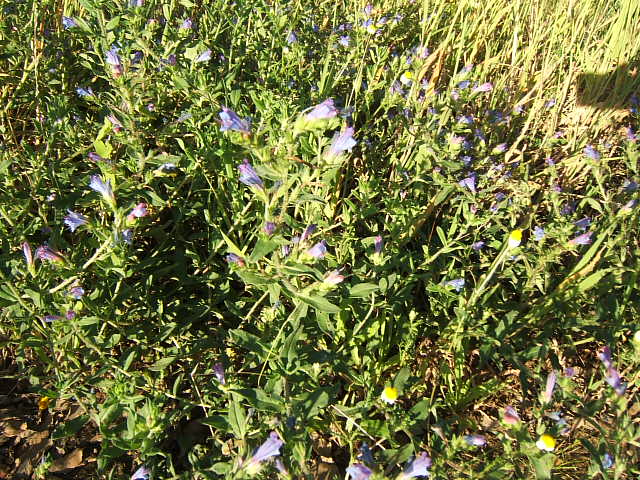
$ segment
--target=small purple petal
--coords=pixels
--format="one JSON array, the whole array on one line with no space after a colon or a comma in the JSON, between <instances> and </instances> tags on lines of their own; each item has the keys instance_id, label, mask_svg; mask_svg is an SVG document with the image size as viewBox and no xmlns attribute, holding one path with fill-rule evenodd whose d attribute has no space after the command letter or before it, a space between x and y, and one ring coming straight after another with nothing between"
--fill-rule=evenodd
<instances>
[{"instance_id":1,"label":"small purple petal","mask_svg":"<svg viewBox=\"0 0 640 480\"><path fill-rule=\"evenodd\" d=\"M262 180L257 173L253 168L247 159L244 159L242 163L238 165L238 169L240 173L239 180L246 185L261 188L265 187Z\"/></svg>"},{"instance_id":2,"label":"small purple petal","mask_svg":"<svg viewBox=\"0 0 640 480\"><path fill-rule=\"evenodd\" d=\"M75 232L77 228L87 223L88 220L86 216L72 211L73 210L67 210L69 214L63 218L64 222L71 232Z\"/></svg>"},{"instance_id":3,"label":"small purple petal","mask_svg":"<svg viewBox=\"0 0 640 480\"><path fill-rule=\"evenodd\" d=\"M601 154L591 145L587 145L584 150L584 155L594 160L598 160L601 158Z\"/></svg>"},{"instance_id":4,"label":"small purple petal","mask_svg":"<svg viewBox=\"0 0 640 480\"><path fill-rule=\"evenodd\" d=\"M325 255L327 251L327 248L325 240L322 240L322 241L316 244L305 252L312 257L318 259L324 258Z\"/></svg>"},{"instance_id":5,"label":"small purple petal","mask_svg":"<svg viewBox=\"0 0 640 480\"><path fill-rule=\"evenodd\" d=\"M223 106L221 111L219 115L221 123L221 131L233 130L238 131L242 133L250 133L250 127L249 122L240 118L234 111Z\"/></svg>"},{"instance_id":6,"label":"small purple petal","mask_svg":"<svg viewBox=\"0 0 640 480\"><path fill-rule=\"evenodd\" d=\"M570 246L571 245L587 245L592 243L591 237L593 234L593 232L587 232L574 238L569 241Z\"/></svg>"},{"instance_id":7,"label":"small purple petal","mask_svg":"<svg viewBox=\"0 0 640 480\"><path fill-rule=\"evenodd\" d=\"M464 441L470 446L484 446L486 443L486 438L482 435L477 434L474 434L470 435L465 435L464 437Z\"/></svg>"},{"instance_id":8,"label":"small purple petal","mask_svg":"<svg viewBox=\"0 0 640 480\"><path fill-rule=\"evenodd\" d=\"M362 464L353 464L346 469L346 472L351 480L368 480L373 473L371 469Z\"/></svg>"}]
</instances>

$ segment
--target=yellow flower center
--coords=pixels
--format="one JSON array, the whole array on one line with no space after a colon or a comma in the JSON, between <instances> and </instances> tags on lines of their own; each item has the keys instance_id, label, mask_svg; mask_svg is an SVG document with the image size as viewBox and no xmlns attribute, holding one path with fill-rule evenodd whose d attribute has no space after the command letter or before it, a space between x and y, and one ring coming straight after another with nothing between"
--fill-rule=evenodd
<instances>
[{"instance_id":1,"label":"yellow flower center","mask_svg":"<svg viewBox=\"0 0 640 480\"><path fill-rule=\"evenodd\" d=\"M537 443L539 448L540 448L544 450L551 451L555 448L556 444L556 441L551 435L547 434L543 434L539 439Z\"/></svg>"},{"instance_id":2,"label":"yellow flower center","mask_svg":"<svg viewBox=\"0 0 640 480\"><path fill-rule=\"evenodd\" d=\"M397 400L398 396L398 391L396 388L392 387L385 387L381 396L383 401L384 401L391 404L395 402Z\"/></svg>"},{"instance_id":3,"label":"yellow flower center","mask_svg":"<svg viewBox=\"0 0 640 480\"><path fill-rule=\"evenodd\" d=\"M38 403L38 407L40 411L43 411L48 409L50 401L50 398L46 396L44 396L40 398Z\"/></svg>"},{"instance_id":4,"label":"yellow flower center","mask_svg":"<svg viewBox=\"0 0 640 480\"><path fill-rule=\"evenodd\" d=\"M511 232L508 239L508 244L509 248L514 248L520 245L522 238L522 230L518 229L516 229Z\"/></svg>"}]
</instances>

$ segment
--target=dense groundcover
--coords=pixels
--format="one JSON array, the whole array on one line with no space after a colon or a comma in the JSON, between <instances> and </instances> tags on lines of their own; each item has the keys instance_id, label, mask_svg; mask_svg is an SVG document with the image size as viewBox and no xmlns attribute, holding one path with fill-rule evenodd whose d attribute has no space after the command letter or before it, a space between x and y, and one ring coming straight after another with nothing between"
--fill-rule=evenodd
<instances>
[{"instance_id":1,"label":"dense groundcover","mask_svg":"<svg viewBox=\"0 0 640 480\"><path fill-rule=\"evenodd\" d=\"M638 118L640 7L634 0L551 0L331 2L245 0L167 1L45 0L4 2L0 16L0 385L0 478L212 479L217 478L508 478L635 478L639 473L640 304Z\"/></svg>"}]
</instances>

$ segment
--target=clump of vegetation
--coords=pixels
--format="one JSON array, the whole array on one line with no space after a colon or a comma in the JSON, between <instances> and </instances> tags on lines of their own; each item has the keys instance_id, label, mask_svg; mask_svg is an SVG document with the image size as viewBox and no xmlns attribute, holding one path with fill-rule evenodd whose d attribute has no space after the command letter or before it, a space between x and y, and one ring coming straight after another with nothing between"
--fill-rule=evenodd
<instances>
[{"instance_id":1,"label":"clump of vegetation","mask_svg":"<svg viewBox=\"0 0 640 480\"><path fill-rule=\"evenodd\" d=\"M0 201L0 334L4 365L18 368L4 377L26 378L42 413L56 405L74 405L78 415L53 419L52 439L60 448L43 451L35 476L42 478L83 428L100 434L94 476L102 478L398 478L629 478L640 473L638 407L640 351L638 114L640 6L633 0L449 2L443 0L317 3L300 1L161 1L48 0L6 4L1 18Z\"/></svg>"}]
</instances>

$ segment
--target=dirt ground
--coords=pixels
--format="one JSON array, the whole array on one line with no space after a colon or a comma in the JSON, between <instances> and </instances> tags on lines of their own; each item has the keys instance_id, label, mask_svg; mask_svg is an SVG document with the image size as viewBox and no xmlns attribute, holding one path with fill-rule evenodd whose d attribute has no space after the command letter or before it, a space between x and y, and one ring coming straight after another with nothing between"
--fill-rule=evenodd
<instances>
[{"instance_id":1,"label":"dirt ground","mask_svg":"<svg viewBox=\"0 0 640 480\"><path fill-rule=\"evenodd\" d=\"M86 423L79 405L64 400L50 401L30 392L30 385L25 381L19 379L19 375L15 367L0 371L0 479L20 480L35 479L60 480L86 480L99 478L96 472L96 458L100 444L100 437L94 424L90 421ZM74 424L73 419L76 425L83 425L78 431L68 436L63 436L62 425Z\"/></svg>"}]
</instances>

